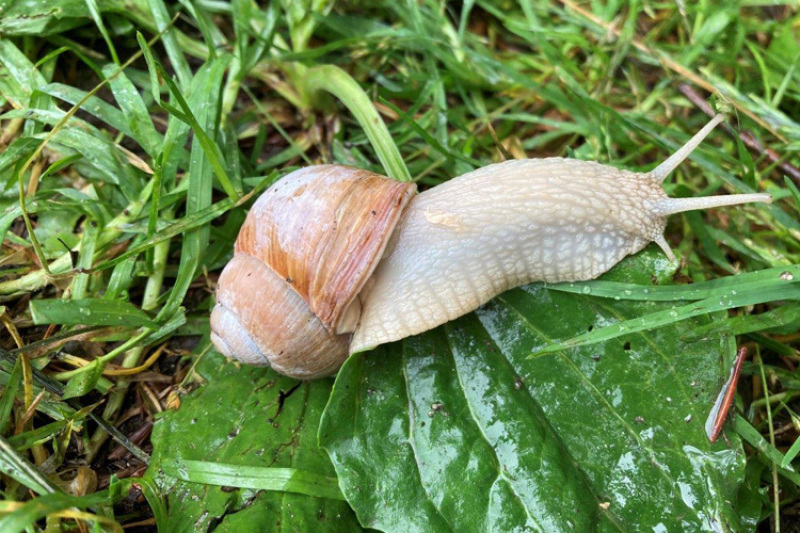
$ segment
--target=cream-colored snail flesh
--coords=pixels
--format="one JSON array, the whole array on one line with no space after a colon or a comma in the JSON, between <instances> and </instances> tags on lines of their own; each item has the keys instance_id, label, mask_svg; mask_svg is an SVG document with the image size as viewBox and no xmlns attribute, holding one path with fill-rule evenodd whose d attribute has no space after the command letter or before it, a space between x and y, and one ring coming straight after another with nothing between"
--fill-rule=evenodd
<instances>
[{"instance_id":1,"label":"cream-colored snail flesh","mask_svg":"<svg viewBox=\"0 0 800 533\"><path fill-rule=\"evenodd\" d=\"M768 194L748 194L679 199L665 196L661 183L724 117L718 115L670 158L649 173L635 173L592 162L560 158L517 160L488 165L416 195L414 184L400 182L359 169L337 165L316 165L292 172L263 193L249 213L236 242L234 259L223 270L217 286L217 304L211 315L211 338L220 353L251 364L272 366L277 371L303 380L333 374L350 354L423 332L470 312L510 288L536 281L554 282L588 280L601 275L626 256L638 252L654 240L673 261L674 257L663 235L668 215L690 210L754 202L771 202Z\"/></svg>"}]
</instances>

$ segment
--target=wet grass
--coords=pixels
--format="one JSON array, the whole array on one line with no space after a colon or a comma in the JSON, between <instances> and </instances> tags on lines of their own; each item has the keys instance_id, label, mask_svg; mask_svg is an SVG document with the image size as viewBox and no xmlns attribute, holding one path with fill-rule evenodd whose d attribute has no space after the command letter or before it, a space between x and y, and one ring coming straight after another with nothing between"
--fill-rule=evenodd
<instances>
[{"instance_id":1,"label":"wet grass","mask_svg":"<svg viewBox=\"0 0 800 533\"><path fill-rule=\"evenodd\" d=\"M791 530L798 522L798 477L787 473L799 451L800 311L796 285L783 289L800 264L800 91L799 10L769 2L676 3L654 2L374 2L274 2L266 9L247 2L44 0L33 14L20 2L6 2L0 20L0 230L0 316L4 333L0 339L0 469L3 473L0 531L20 530L47 516L48 523L81 529L90 521L114 529L114 521L147 530L162 510L153 489L133 483L146 467L153 416L172 407L193 381L192 366L209 351L207 316L213 304L213 288L253 196L290 170L312 162L338 162L415 180L427 188L486 163L521 157L565 156L597 161L639 171L651 170L719 111L730 113L726 128L715 132L665 183L668 194L680 197L759 191L774 195L773 205L681 214L671 219L665 236L682 262L677 282L694 282L711 310L725 310L729 317L691 335L733 336L750 350L736 400L735 430L748 442L747 488L762 508L760 530ZM662 288L651 295L629 294L631 288L598 282L593 288L621 297L681 299L682 286ZM356 80L374 109L351 92L322 94L338 71L346 73L336 88ZM718 278L755 271L733 283L753 281L729 304L716 301L731 294ZM372 132L354 109L380 114L389 132ZM680 312L642 327L674 322L698 312L687 302ZM400 154L372 147L392 138Z\"/></svg>"}]
</instances>

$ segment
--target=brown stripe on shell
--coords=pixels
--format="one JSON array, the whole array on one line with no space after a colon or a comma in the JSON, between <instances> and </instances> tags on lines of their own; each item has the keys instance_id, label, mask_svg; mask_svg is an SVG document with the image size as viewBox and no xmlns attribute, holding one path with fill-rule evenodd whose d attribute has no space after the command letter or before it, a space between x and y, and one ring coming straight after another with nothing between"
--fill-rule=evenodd
<instances>
[{"instance_id":1,"label":"brown stripe on shell","mask_svg":"<svg viewBox=\"0 0 800 533\"><path fill-rule=\"evenodd\" d=\"M269 266L280 278L303 298L313 312L328 329L334 330L345 312L377 265L399 218L416 189L415 184L398 182L364 170L338 165L319 165L298 170L275 184L259 198L248 215L236 243L236 252L249 254Z\"/></svg>"}]
</instances>

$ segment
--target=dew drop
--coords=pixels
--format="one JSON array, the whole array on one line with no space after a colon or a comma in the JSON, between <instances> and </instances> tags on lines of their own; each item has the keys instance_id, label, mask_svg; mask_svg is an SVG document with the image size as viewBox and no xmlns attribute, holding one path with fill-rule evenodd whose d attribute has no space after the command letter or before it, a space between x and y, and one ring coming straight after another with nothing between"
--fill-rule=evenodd
<instances>
[{"instance_id":1,"label":"dew drop","mask_svg":"<svg viewBox=\"0 0 800 533\"><path fill-rule=\"evenodd\" d=\"M590 294L591 292L591 288L588 286L584 286L583 288L582 286L581 292L584 294Z\"/></svg>"},{"instance_id":2,"label":"dew drop","mask_svg":"<svg viewBox=\"0 0 800 533\"><path fill-rule=\"evenodd\" d=\"M794 277L792 273L788 271L784 271L784 272L780 274L780 279L786 281L791 281L795 278Z\"/></svg>"},{"instance_id":3,"label":"dew drop","mask_svg":"<svg viewBox=\"0 0 800 533\"><path fill-rule=\"evenodd\" d=\"M625 295L628 296L632 295L632 291L628 289L627 288L624 292Z\"/></svg>"}]
</instances>

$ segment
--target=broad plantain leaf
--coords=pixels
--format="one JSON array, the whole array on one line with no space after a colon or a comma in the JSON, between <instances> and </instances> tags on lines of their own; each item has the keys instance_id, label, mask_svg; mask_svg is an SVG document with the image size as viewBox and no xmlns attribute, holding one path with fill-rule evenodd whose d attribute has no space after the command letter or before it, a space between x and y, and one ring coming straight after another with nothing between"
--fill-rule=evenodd
<instances>
[{"instance_id":1,"label":"broad plantain leaf","mask_svg":"<svg viewBox=\"0 0 800 533\"><path fill-rule=\"evenodd\" d=\"M155 482L166 496L166 512L159 524L159 530L172 533L213 531L218 532L342 532L361 531L357 521L346 502L340 500L332 466L324 451L317 446L316 436L320 415L329 395L332 381L299 382L280 376L268 369L242 366L216 355L206 355L196 369L208 383L182 399L181 405L176 411L168 411L156 421L151 439L154 447L146 478ZM310 479L306 486L286 492L234 488L237 477L232 474L225 487L181 481L204 474L207 481L214 463L220 463L219 472L241 471L242 476L251 475L255 466L283 477L291 468L295 479ZM333 492L328 486L315 488L314 481L332 480ZM201 460L204 472L187 470ZM312 497L303 494L315 493L329 497Z\"/></svg>"},{"instance_id":2,"label":"broad plantain leaf","mask_svg":"<svg viewBox=\"0 0 800 533\"><path fill-rule=\"evenodd\" d=\"M558 292L536 284L507 292L474 313L431 332L351 357L340 371L320 426L320 441L332 458L343 492L364 526L392 532L488 531L739 531L746 519L735 512L737 490L743 482L745 460L740 440L732 432L712 446L704 431L704 421L721 383L722 369L733 355L733 343L717 338L689 342L679 339L687 327L711 322L705 317L532 359L534 349L617 321L670 307L671 303L622 301ZM653 250L625 261L604 278L640 284L668 283L672 273Z\"/></svg>"}]
</instances>

